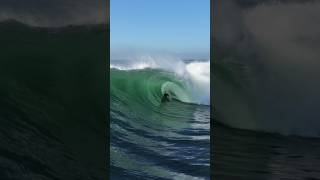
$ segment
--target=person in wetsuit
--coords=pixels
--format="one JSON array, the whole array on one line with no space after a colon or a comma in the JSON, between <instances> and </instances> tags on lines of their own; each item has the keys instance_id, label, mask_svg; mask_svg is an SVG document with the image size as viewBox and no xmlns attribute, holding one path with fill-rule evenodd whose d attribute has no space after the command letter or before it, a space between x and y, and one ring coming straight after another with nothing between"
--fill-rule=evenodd
<instances>
[{"instance_id":1,"label":"person in wetsuit","mask_svg":"<svg viewBox=\"0 0 320 180\"><path fill-rule=\"evenodd\" d=\"M171 99L170 94L167 92L165 92L162 97L161 102L169 102Z\"/></svg>"}]
</instances>

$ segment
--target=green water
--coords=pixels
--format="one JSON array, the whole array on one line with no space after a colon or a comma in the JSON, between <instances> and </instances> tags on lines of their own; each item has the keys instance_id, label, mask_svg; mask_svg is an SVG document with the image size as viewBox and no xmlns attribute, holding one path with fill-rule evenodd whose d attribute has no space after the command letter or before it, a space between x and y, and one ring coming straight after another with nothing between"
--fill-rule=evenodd
<instances>
[{"instance_id":1,"label":"green water","mask_svg":"<svg viewBox=\"0 0 320 180\"><path fill-rule=\"evenodd\" d=\"M142 102L154 106L159 106L164 92L169 91L172 95L174 99L187 103L191 101L191 93L188 88L183 79L177 76L173 73L161 70L153 69L136 70L126 71L114 69L111 69L111 82L110 84L111 94L117 94L117 98L129 98L130 103L138 103Z\"/></svg>"},{"instance_id":2,"label":"green water","mask_svg":"<svg viewBox=\"0 0 320 180\"><path fill-rule=\"evenodd\" d=\"M200 105L191 103L192 97L188 82L185 78L162 69L152 69L151 68L136 70L126 70L110 69L110 102L111 130L110 135L111 149L111 179L114 180L127 178L136 179L209 179L210 166L209 165L210 139L209 135L210 131L210 107L205 105ZM164 92L169 92L173 95L173 100L169 102L160 103Z\"/></svg>"}]
</instances>

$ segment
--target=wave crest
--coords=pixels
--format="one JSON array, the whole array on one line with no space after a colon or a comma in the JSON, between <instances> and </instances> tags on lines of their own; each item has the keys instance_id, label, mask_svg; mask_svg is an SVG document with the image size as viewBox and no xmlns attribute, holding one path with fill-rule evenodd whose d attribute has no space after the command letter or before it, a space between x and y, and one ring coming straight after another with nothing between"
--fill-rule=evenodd
<instances>
[{"instance_id":1,"label":"wave crest","mask_svg":"<svg viewBox=\"0 0 320 180\"><path fill-rule=\"evenodd\" d=\"M185 62L179 59L173 58L155 58L150 56L146 56L139 59L140 60L135 60L123 62L122 61L111 63L110 66L111 69L115 69L123 71L144 70L149 69L160 70L162 74L154 75L156 76L163 77L163 74L168 73L167 79L166 84L163 84L163 87L159 86L159 90L163 89L164 87L169 88L173 88L172 91L178 91L178 99L184 102L187 102L199 104L210 105L210 61L193 61ZM172 80L176 80L179 79L180 84L178 85ZM159 79L152 79L155 81L159 81ZM184 87L180 87L182 83Z\"/></svg>"}]
</instances>

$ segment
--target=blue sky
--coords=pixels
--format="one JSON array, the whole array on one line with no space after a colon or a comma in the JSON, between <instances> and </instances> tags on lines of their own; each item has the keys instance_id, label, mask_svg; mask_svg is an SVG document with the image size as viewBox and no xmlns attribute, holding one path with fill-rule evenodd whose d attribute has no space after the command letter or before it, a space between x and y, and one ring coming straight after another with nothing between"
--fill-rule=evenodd
<instances>
[{"instance_id":1,"label":"blue sky","mask_svg":"<svg viewBox=\"0 0 320 180\"><path fill-rule=\"evenodd\" d=\"M209 58L210 32L210 0L110 0L110 29L111 59L120 59L133 54L146 53L165 53L180 56L183 58Z\"/></svg>"}]
</instances>

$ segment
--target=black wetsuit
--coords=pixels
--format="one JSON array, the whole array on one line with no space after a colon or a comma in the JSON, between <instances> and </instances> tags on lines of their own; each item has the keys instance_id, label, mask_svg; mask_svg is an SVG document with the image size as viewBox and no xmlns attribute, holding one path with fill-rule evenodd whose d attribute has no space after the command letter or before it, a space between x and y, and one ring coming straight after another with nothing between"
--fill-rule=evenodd
<instances>
[{"instance_id":1,"label":"black wetsuit","mask_svg":"<svg viewBox=\"0 0 320 180\"><path fill-rule=\"evenodd\" d=\"M168 93L164 93L163 98L162 96L161 102L169 102L170 100L170 95Z\"/></svg>"}]
</instances>

